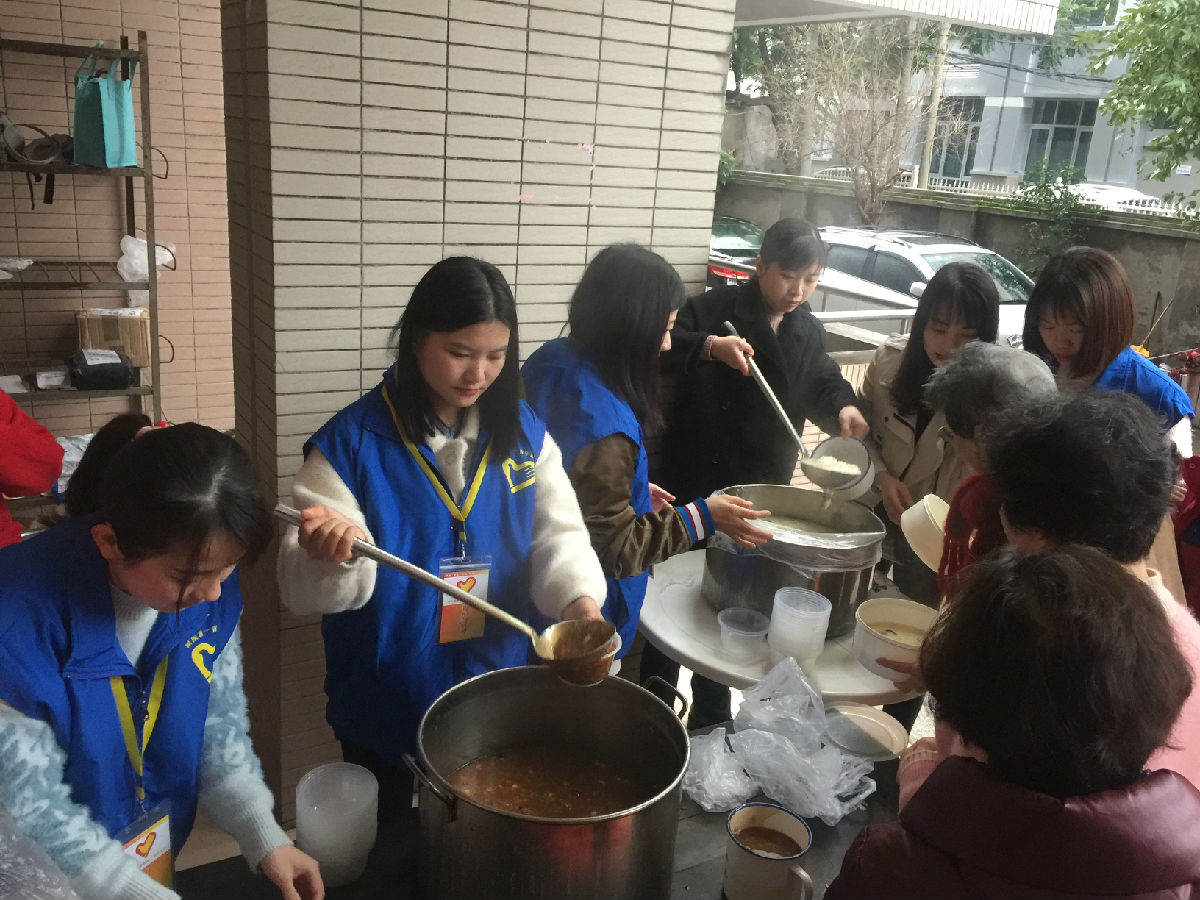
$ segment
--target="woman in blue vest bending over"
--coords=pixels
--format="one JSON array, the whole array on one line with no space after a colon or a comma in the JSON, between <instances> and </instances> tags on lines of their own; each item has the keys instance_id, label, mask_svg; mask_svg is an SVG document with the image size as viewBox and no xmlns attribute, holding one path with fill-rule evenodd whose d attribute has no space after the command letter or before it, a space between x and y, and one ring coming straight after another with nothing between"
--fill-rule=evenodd
<instances>
[{"instance_id":1,"label":"woman in blue vest bending over","mask_svg":"<svg viewBox=\"0 0 1200 900\"><path fill-rule=\"evenodd\" d=\"M450 257L435 264L419 281L391 337L397 359L377 386L329 420L305 446L305 458L293 485L294 503L303 511L304 526L288 529L281 547L278 572L284 601L296 613L324 613L327 717L348 761L365 765L380 778L380 816L386 819L411 806L411 780L403 766L402 754L414 751L419 719L436 698L462 680L496 669L525 664L530 644L525 635L393 570L349 554L353 537L367 538L392 553L446 577L538 627L566 618L599 618L604 579L555 443L529 407L519 399L518 342L515 300L502 274L492 264L469 257Z\"/></svg>"},{"instance_id":2,"label":"woman in blue vest bending over","mask_svg":"<svg viewBox=\"0 0 1200 900\"><path fill-rule=\"evenodd\" d=\"M249 458L231 437L196 423L149 429L146 417L127 414L100 430L68 486L69 520L0 553L0 805L67 875L75 891L84 898L173 898L170 860L188 838L198 801L236 838L248 862L277 884L285 898L324 897L316 862L293 846L273 817L274 800L250 744L238 626L243 603L235 566L260 554L275 532Z\"/></svg>"},{"instance_id":3,"label":"woman in blue vest bending over","mask_svg":"<svg viewBox=\"0 0 1200 900\"><path fill-rule=\"evenodd\" d=\"M720 495L671 507L673 497L649 482L645 430L661 426L658 356L670 346L670 327L686 296L679 276L664 258L636 244L615 244L604 249L590 262L572 296L568 316L569 336L548 342L531 355L522 371L529 400L558 443L595 548L608 579L604 613L620 630L625 651L633 644L651 565L686 550L718 529L747 547L769 540L770 534L753 525L753 520L770 514L741 498Z\"/></svg>"}]
</instances>

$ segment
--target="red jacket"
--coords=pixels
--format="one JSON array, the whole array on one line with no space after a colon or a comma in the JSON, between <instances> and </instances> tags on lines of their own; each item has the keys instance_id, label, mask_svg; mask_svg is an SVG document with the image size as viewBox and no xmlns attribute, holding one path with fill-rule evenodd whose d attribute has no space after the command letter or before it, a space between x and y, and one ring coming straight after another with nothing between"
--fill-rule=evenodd
<instances>
[{"instance_id":1,"label":"red jacket","mask_svg":"<svg viewBox=\"0 0 1200 900\"><path fill-rule=\"evenodd\" d=\"M901 812L899 823L872 825L862 831L846 853L841 871L825 893L826 900L845 898L1200 898L1200 793L1182 776L1166 770L1155 771L1128 788L1062 800L998 780L986 765L964 757L952 757L942 762Z\"/></svg>"},{"instance_id":2,"label":"red jacket","mask_svg":"<svg viewBox=\"0 0 1200 900\"><path fill-rule=\"evenodd\" d=\"M63 450L49 431L20 410L12 399L4 392L0 390L0 494L14 497L40 494L51 487L60 474ZM23 528L12 520L6 503L0 498L0 548L19 541Z\"/></svg>"}]
</instances>

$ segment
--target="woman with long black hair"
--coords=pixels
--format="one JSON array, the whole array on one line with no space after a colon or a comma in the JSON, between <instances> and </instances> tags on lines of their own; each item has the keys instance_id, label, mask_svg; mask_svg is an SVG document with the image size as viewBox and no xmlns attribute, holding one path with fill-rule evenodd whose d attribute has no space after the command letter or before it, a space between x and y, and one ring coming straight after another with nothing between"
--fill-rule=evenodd
<instances>
[{"instance_id":1,"label":"woman with long black hair","mask_svg":"<svg viewBox=\"0 0 1200 900\"><path fill-rule=\"evenodd\" d=\"M609 585L603 612L620 630L625 650L632 646L646 589L649 566L684 551L718 529L748 547L769 539L769 534L754 526L753 520L770 514L738 497L720 495L671 506L674 497L649 482L645 434L661 424L658 355L670 347L670 327L685 297L679 276L663 257L635 244L616 244L601 250L589 264L571 299L568 317L569 336L548 342L532 354L522 371L529 400L555 437Z\"/></svg>"}]
</instances>

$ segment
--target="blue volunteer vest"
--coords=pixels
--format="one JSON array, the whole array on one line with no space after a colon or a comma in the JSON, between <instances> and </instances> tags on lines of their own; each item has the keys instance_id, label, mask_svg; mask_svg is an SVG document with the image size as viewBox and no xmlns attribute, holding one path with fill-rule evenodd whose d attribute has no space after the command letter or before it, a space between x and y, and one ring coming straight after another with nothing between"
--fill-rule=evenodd
<instances>
[{"instance_id":1,"label":"blue volunteer vest","mask_svg":"<svg viewBox=\"0 0 1200 900\"><path fill-rule=\"evenodd\" d=\"M0 698L25 715L48 723L68 758L64 776L73 800L88 807L94 819L113 836L162 800L170 800L172 849L179 851L190 832L195 814L201 753L212 667L238 624L242 605L237 573L227 579L217 602L201 603L175 614L160 614L150 632L136 670L127 659L116 638L107 566L90 536L93 517L67 520L38 536L0 551ZM154 672L165 657L168 661L161 704L143 760L144 807L136 797L137 778L128 756L110 678L116 674L123 680L140 743Z\"/></svg>"},{"instance_id":2,"label":"blue volunteer vest","mask_svg":"<svg viewBox=\"0 0 1200 900\"><path fill-rule=\"evenodd\" d=\"M387 567L378 566L374 594L362 608L324 616L322 625L326 655L327 718L338 739L363 746L396 765L403 765L401 754L414 751L419 719L438 696L463 680L500 668L526 664L531 649L528 636L488 616L483 637L439 645L440 595L436 590ZM382 383L336 415L314 435L305 449L318 447L357 499L377 545L436 574L440 559L456 555L451 515L435 487L404 442L382 392L385 384L395 392L390 370ZM540 454L546 428L522 402L517 446L510 454L490 457L466 521L467 551L470 556L492 556L488 600L539 628L549 624L530 600L529 558L536 494L536 460ZM481 433L468 471L467 494L488 440ZM413 445L431 471L437 473L437 461L424 440Z\"/></svg>"},{"instance_id":3,"label":"blue volunteer vest","mask_svg":"<svg viewBox=\"0 0 1200 900\"><path fill-rule=\"evenodd\" d=\"M630 501L638 517L651 511L647 457L642 428L631 407L608 388L593 365L581 357L568 337L547 342L530 356L522 370L527 396L534 409L544 421L562 451L564 468L569 471L574 457L583 447L614 434L625 434L639 448ZM620 579L607 576L607 595L601 612L615 624L622 637L621 657L632 647L646 592L648 571Z\"/></svg>"},{"instance_id":4,"label":"blue volunteer vest","mask_svg":"<svg viewBox=\"0 0 1200 900\"><path fill-rule=\"evenodd\" d=\"M1146 404L1161 420L1165 428L1171 428L1185 416L1194 416L1194 409L1186 391L1157 366L1127 346L1098 378L1093 386L1098 389L1132 394L1141 398Z\"/></svg>"}]
</instances>

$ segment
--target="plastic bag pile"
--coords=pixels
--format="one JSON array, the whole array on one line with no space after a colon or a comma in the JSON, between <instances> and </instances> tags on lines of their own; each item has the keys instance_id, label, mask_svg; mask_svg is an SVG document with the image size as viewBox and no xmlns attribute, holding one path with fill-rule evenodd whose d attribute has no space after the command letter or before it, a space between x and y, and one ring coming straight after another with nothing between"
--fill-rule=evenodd
<instances>
[{"instance_id":1,"label":"plastic bag pile","mask_svg":"<svg viewBox=\"0 0 1200 900\"><path fill-rule=\"evenodd\" d=\"M0 809L0 897L4 900L80 900L67 878L32 839L22 833L8 814Z\"/></svg>"},{"instance_id":2,"label":"plastic bag pile","mask_svg":"<svg viewBox=\"0 0 1200 900\"><path fill-rule=\"evenodd\" d=\"M820 695L808 682L794 658L783 659L758 684L745 693L731 735L720 729L691 739L691 759L684 780L684 790L707 811L728 811L761 792L803 817L818 817L831 827L874 792L873 761L843 751L827 738L824 706Z\"/></svg>"}]
</instances>

